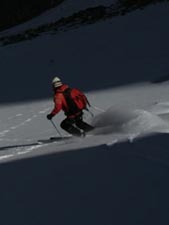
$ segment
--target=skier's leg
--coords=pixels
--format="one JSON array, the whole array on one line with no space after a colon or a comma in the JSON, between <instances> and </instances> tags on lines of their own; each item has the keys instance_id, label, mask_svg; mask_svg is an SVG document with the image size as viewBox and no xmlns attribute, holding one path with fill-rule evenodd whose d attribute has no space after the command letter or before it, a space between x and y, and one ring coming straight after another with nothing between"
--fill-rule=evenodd
<instances>
[{"instance_id":1,"label":"skier's leg","mask_svg":"<svg viewBox=\"0 0 169 225\"><path fill-rule=\"evenodd\" d=\"M82 132L81 131L81 130L74 126L75 122L74 119L72 119L66 118L66 119L62 121L60 125L62 129L63 129L69 133L76 136L83 136Z\"/></svg>"},{"instance_id":2,"label":"skier's leg","mask_svg":"<svg viewBox=\"0 0 169 225\"><path fill-rule=\"evenodd\" d=\"M77 127L78 127L83 130L83 131L88 132L94 129L94 127L83 121L83 120L82 116L78 117L77 117L75 121Z\"/></svg>"}]
</instances>

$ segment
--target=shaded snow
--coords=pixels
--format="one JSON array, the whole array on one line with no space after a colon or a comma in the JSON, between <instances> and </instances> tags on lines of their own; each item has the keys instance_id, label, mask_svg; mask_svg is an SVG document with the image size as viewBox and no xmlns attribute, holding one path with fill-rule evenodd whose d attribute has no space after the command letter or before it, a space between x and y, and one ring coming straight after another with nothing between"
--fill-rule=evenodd
<instances>
[{"instance_id":1,"label":"shaded snow","mask_svg":"<svg viewBox=\"0 0 169 225\"><path fill-rule=\"evenodd\" d=\"M97 89L103 89L143 81L150 81L165 74L169 70L168 57L169 50L167 45L168 41L169 31L165 23L168 19L168 3L160 5L149 7L142 11L141 10L133 12L127 16L114 18L105 22L101 22L90 26L80 28L80 29L51 36L47 34L31 41L22 42L17 44L0 48L1 52L0 57L2 74L6 74L3 78L3 85L0 90L1 102L12 102L20 100L26 100L44 98L51 96L51 80L55 75L59 76L66 82L72 86L77 86L85 91L89 91ZM15 87L19 84L21 84L19 89ZM12 93L12 95L7 95L6 92ZM161 42L161 36L163 39Z\"/></svg>"},{"instance_id":2,"label":"shaded snow","mask_svg":"<svg viewBox=\"0 0 169 225\"><path fill-rule=\"evenodd\" d=\"M23 31L27 29L34 28L41 25L48 23L55 22L63 17L67 17L73 15L71 14L76 13L80 11L81 10L86 10L84 9L95 7L100 5L107 6L108 6L116 2L118 0L77 0L70 0L68 1L66 0L58 6L53 9L49 10L41 15L36 17L29 21L22 24L18 25L13 28L11 28L0 33L0 35L4 35L15 34Z\"/></svg>"}]
</instances>

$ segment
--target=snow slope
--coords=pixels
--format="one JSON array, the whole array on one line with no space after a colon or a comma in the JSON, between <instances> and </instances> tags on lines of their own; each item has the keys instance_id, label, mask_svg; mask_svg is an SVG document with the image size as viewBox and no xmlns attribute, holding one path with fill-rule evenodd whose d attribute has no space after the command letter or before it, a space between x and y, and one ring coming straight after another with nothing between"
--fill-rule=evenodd
<instances>
[{"instance_id":1,"label":"snow slope","mask_svg":"<svg viewBox=\"0 0 169 225\"><path fill-rule=\"evenodd\" d=\"M57 143L48 144L40 146L37 142L40 139L47 139L52 136L57 136L59 135L50 122L46 120L46 115L49 113L53 106L51 100L41 101L11 105L1 107L0 134L1 141L0 144L0 160L4 161L4 159L14 159L22 157L34 156L38 154L47 154L51 151L65 151L75 149L98 146L104 144L109 146L122 141L128 141L132 142L136 138L148 135L153 133L160 132L168 133L169 131L168 117L169 113L169 103L168 99L169 91L168 84L158 85L143 83L142 84L129 86L101 91L96 91L87 93L88 98L90 99L92 106L90 110L95 115L93 119L89 113L85 112L84 117L86 121L94 125L96 128L89 136L84 139L78 138L73 138L69 140L64 140ZM68 135L58 126L64 118L63 112L53 119L61 135ZM38 151L33 151L38 148ZM54 149L56 145L58 148Z\"/></svg>"},{"instance_id":2,"label":"snow slope","mask_svg":"<svg viewBox=\"0 0 169 225\"><path fill-rule=\"evenodd\" d=\"M76 86L86 91L97 89L101 89L135 82L146 81L150 81L160 76L166 75L168 68L168 35L168 30L164 22L168 19L168 4L164 3L160 5L148 7L143 11L139 10L135 11L124 17L113 18L105 22L101 22L94 25L82 27L76 30L55 35L46 34L38 38L32 40L9 46L1 47L1 53L0 57L2 74L6 74L3 78L3 85L0 90L1 102L35 99L43 98L47 98L51 96L51 91L50 82L53 76L57 75L61 76L63 80L71 85ZM15 87L19 84L18 83L22 84L19 89ZM12 92L12 95L7 95L6 92ZM26 86L25 84L25 78L26 76Z\"/></svg>"},{"instance_id":3,"label":"snow slope","mask_svg":"<svg viewBox=\"0 0 169 225\"><path fill-rule=\"evenodd\" d=\"M75 0L68 0L70 1L65 1L58 6L53 9L52 9L33 19L29 21L19 25L13 28L6 30L2 32L1 33L2 37L4 35L18 33L30 28L36 27L44 24L54 22L57 20L58 20L63 17L67 17L72 15L72 14L77 12L81 10L84 10L88 8L93 7L100 5L106 6L114 3L118 1L116 0L88 0L82 1L84 0L78 0L78 2Z\"/></svg>"},{"instance_id":4,"label":"snow slope","mask_svg":"<svg viewBox=\"0 0 169 225\"><path fill-rule=\"evenodd\" d=\"M122 225L127 224L154 224L167 225L169 221L168 212L169 189L168 174L168 156L169 108L169 85L168 81L157 83L152 82L168 73L168 60L169 56L168 45L169 30L166 25L168 18L169 4L166 3L148 7L142 11L135 11L123 17L119 17L75 30L55 35L46 34L33 40L3 47L0 47L0 68L2 76L0 115L0 172L1 184L0 189L1 197L0 208L2 213L1 218L2 224L9 225L83 224L101 225L110 224ZM38 144L37 140L57 135L56 131L50 122L46 120L46 114L54 107L51 98L51 79L56 75L60 75L64 82L79 87L86 92L92 106L91 111L95 114L93 119L89 113L85 113L85 120L97 127L87 138L73 138L61 141L57 143ZM58 127L64 116L61 112L54 121L62 135L67 135ZM50 21L50 12L48 16Z\"/></svg>"}]
</instances>

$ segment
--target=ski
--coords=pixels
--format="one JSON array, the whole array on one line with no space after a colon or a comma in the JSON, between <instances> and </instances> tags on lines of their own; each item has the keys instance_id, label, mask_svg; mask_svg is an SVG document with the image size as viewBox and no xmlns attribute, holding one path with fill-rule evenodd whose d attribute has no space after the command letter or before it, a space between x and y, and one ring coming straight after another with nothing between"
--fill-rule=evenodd
<instances>
[{"instance_id":1,"label":"ski","mask_svg":"<svg viewBox=\"0 0 169 225\"><path fill-rule=\"evenodd\" d=\"M51 137L46 139L42 139L38 140L38 143L41 144L47 143L58 142L64 141L72 138L72 136L61 136L57 137Z\"/></svg>"}]
</instances>

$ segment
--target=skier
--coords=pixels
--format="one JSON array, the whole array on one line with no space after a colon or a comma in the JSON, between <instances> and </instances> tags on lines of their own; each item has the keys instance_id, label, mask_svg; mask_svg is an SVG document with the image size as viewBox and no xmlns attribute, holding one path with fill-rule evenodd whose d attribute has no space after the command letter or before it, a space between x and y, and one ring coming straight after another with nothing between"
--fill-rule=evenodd
<instances>
[{"instance_id":1,"label":"skier","mask_svg":"<svg viewBox=\"0 0 169 225\"><path fill-rule=\"evenodd\" d=\"M95 128L83 121L83 109L85 109L87 104L89 104L89 103L85 95L79 90L74 88L69 88L68 84L63 84L60 78L59 77L55 77L52 81L52 85L54 93L54 108L51 112L51 113L47 115L47 119L50 120L58 113L62 110L63 110L67 118L63 120L60 125L62 129L63 129L69 133L76 136L85 136L85 132L88 132Z\"/></svg>"}]
</instances>

